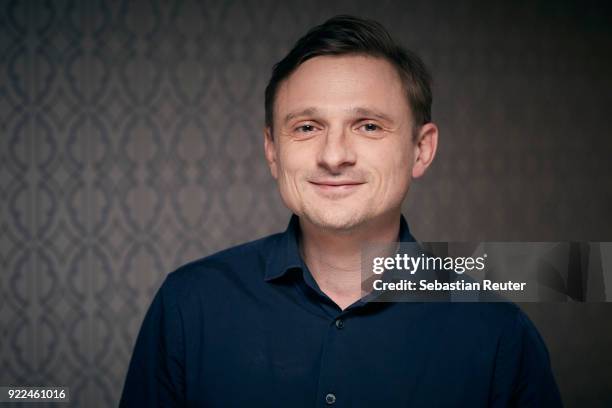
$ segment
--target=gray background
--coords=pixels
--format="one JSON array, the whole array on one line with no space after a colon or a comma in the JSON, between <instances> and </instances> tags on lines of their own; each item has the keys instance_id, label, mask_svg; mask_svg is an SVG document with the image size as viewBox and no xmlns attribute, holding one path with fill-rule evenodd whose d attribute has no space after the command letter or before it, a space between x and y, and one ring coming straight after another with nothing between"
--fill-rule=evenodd
<instances>
[{"instance_id":1,"label":"gray background","mask_svg":"<svg viewBox=\"0 0 612 408\"><path fill-rule=\"evenodd\" d=\"M283 229L288 218L264 162L262 144L263 92L271 67L308 27L342 11L381 20L398 40L422 55L434 74L434 118L441 130L439 155L429 173L413 186L404 209L415 236L423 241L562 240L612 241L612 161L612 139L610 135L612 17L602 3L572 2L303 1L206 1L30 1L0 2L0 217L0 385L69 385L75 406L113 406L117 403L135 337L145 311L164 276L179 265L231 245ZM609 406L612 402L612 304L562 304L524 304L548 344L556 374L567 406Z\"/></svg>"}]
</instances>

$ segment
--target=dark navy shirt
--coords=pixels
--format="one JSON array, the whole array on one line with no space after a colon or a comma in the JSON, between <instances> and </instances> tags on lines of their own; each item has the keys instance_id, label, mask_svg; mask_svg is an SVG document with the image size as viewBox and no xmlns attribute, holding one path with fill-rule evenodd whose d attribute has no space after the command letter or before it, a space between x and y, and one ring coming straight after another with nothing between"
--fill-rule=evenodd
<instances>
[{"instance_id":1,"label":"dark navy shirt","mask_svg":"<svg viewBox=\"0 0 612 408\"><path fill-rule=\"evenodd\" d=\"M301 258L299 250L299 220L294 214L286 231L229 249L188 264L169 274L150 306L137 339L121 399L122 407L435 407L556 407L561 405L559 393L552 374L547 350L535 327L518 307L509 303L384 303L359 300L343 311L321 291ZM414 241L402 216L400 241Z\"/></svg>"}]
</instances>

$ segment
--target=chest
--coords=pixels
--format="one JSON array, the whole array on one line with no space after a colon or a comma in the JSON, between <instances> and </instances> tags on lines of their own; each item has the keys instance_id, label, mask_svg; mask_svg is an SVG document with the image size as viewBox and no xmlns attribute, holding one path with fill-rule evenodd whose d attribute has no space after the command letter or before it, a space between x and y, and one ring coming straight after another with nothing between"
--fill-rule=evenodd
<instances>
[{"instance_id":1,"label":"chest","mask_svg":"<svg viewBox=\"0 0 612 408\"><path fill-rule=\"evenodd\" d=\"M450 401L452 407L468 395L471 400L464 402L478 406L478 400L486 401L489 374L492 370L494 350L490 341L468 333L458 333L451 323L403 313L360 315L343 315L338 318L300 306L286 306L282 308L252 308L235 313L235 319L206 319L200 327L187 334L186 363L186 385L188 398L194 406L250 406L257 400L257 406L329 406L326 397L332 393L335 399L334 406L408 406L438 398L439 406L446 406L445 401ZM473 391L466 394L466 387Z\"/></svg>"}]
</instances>

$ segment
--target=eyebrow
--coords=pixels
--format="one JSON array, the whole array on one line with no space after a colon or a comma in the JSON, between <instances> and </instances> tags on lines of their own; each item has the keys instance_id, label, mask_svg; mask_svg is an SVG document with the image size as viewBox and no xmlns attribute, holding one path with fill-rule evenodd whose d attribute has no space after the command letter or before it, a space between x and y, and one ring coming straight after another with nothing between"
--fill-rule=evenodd
<instances>
[{"instance_id":1,"label":"eyebrow","mask_svg":"<svg viewBox=\"0 0 612 408\"><path fill-rule=\"evenodd\" d=\"M318 111L315 107L310 107L296 112L291 112L286 115L284 119L284 123L286 124L293 119L297 117L303 116L307 116L316 114Z\"/></svg>"},{"instance_id":2,"label":"eyebrow","mask_svg":"<svg viewBox=\"0 0 612 408\"><path fill-rule=\"evenodd\" d=\"M393 122L393 119L389 116L381 112L374 110L362 107L356 107L350 110L352 111L352 112L360 116L373 117L377 118L381 120L389 122Z\"/></svg>"},{"instance_id":3,"label":"eyebrow","mask_svg":"<svg viewBox=\"0 0 612 408\"><path fill-rule=\"evenodd\" d=\"M367 108L363 107L354 107L348 111L360 116L374 117L384 121L393 122L391 117L381 112ZM284 119L284 124L286 124L293 119L297 117L314 115L319 112L317 108L313 107L309 107L302 110L288 113Z\"/></svg>"}]
</instances>

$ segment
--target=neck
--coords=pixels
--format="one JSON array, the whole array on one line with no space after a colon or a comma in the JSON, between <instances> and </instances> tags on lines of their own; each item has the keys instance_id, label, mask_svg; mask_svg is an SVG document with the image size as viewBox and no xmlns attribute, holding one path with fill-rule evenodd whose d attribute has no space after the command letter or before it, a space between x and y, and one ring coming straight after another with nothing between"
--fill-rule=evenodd
<instances>
[{"instance_id":1,"label":"neck","mask_svg":"<svg viewBox=\"0 0 612 408\"><path fill-rule=\"evenodd\" d=\"M362 245L367 242L392 242L398 239L400 224L400 211L389 214L353 229L350 233L320 228L300 216L301 238L300 247L305 262L321 290L342 309L344 309L361 298L361 255Z\"/></svg>"}]
</instances>

